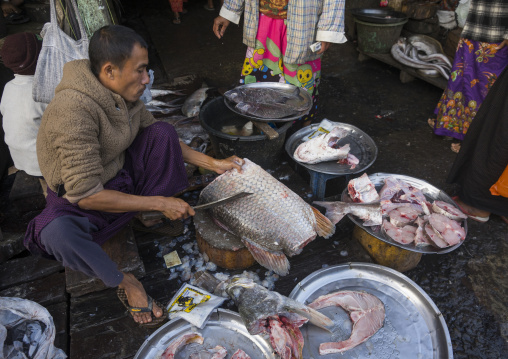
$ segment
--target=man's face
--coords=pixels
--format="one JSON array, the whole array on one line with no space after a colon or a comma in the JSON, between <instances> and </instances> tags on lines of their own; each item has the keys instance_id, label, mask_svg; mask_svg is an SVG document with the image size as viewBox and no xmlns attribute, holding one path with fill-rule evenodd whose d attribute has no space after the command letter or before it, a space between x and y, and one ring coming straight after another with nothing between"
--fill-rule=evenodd
<instances>
[{"instance_id":1,"label":"man's face","mask_svg":"<svg viewBox=\"0 0 508 359\"><path fill-rule=\"evenodd\" d=\"M137 101L141 96L150 80L146 69L148 64L148 54L147 49L143 48L138 44L135 44L133 48L130 56L121 69L116 67L114 69L114 79L108 84L110 89L124 98L124 100L131 102Z\"/></svg>"}]
</instances>

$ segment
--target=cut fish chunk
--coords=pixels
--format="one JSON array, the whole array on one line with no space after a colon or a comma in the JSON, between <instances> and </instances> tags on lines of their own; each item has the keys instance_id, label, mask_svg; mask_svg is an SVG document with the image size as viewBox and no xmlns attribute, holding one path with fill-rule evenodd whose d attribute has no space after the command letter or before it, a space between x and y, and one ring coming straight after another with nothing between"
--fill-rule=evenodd
<instances>
[{"instance_id":1,"label":"cut fish chunk","mask_svg":"<svg viewBox=\"0 0 508 359\"><path fill-rule=\"evenodd\" d=\"M466 234L464 229L458 222L447 217L441 214L435 213L429 216L429 221L430 225L437 231L444 240L450 246L454 245L465 239Z\"/></svg>"},{"instance_id":2,"label":"cut fish chunk","mask_svg":"<svg viewBox=\"0 0 508 359\"><path fill-rule=\"evenodd\" d=\"M183 334L179 337L170 342L168 346L161 356L161 359L173 359L178 351L184 346L193 343L203 344L204 338L197 333L192 332L188 332Z\"/></svg>"},{"instance_id":3,"label":"cut fish chunk","mask_svg":"<svg viewBox=\"0 0 508 359\"><path fill-rule=\"evenodd\" d=\"M328 133L314 138L306 142L304 142L298 146L294 153L294 159L300 162L312 164L334 160L346 159L350 150L349 143L341 147L337 147L337 142L348 135L347 131L337 126Z\"/></svg>"},{"instance_id":4,"label":"cut fish chunk","mask_svg":"<svg viewBox=\"0 0 508 359\"><path fill-rule=\"evenodd\" d=\"M314 309L319 309L331 306L337 306L341 307L348 312L353 323L353 328L350 338L344 341L324 343L320 344L319 351L320 355L335 353L341 353L350 349L366 341L378 331L384 325L385 311L384 304L375 296L366 292L348 291L340 291L319 297L308 306Z\"/></svg>"},{"instance_id":5,"label":"cut fish chunk","mask_svg":"<svg viewBox=\"0 0 508 359\"><path fill-rule=\"evenodd\" d=\"M380 198L376 190L374 184L370 180L367 174L365 172L363 175L355 179L350 180L348 184L348 192L350 196L353 200L355 202L370 203L374 202L379 201Z\"/></svg>"},{"instance_id":6,"label":"cut fish chunk","mask_svg":"<svg viewBox=\"0 0 508 359\"><path fill-rule=\"evenodd\" d=\"M434 212L444 215L449 218L453 220L457 220L458 221L462 219L466 219L467 217L464 213L454 206L453 205L443 201L434 201L432 205L432 208Z\"/></svg>"},{"instance_id":7,"label":"cut fish chunk","mask_svg":"<svg viewBox=\"0 0 508 359\"><path fill-rule=\"evenodd\" d=\"M390 223L398 227L403 227L403 226L413 222L416 220L421 212L418 211L411 207L399 207L389 212Z\"/></svg>"},{"instance_id":8,"label":"cut fish chunk","mask_svg":"<svg viewBox=\"0 0 508 359\"><path fill-rule=\"evenodd\" d=\"M205 349L198 352L190 355L189 359L223 359L227 356L227 351L223 346L217 345L217 346L211 349Z\"/></svg>"},{"instance_id":9,"label":"cut fish chunk","mask_svg":"<svg viewBox=\"0 0 508 359\"><path fill-rule=\"evenodd\" d=\"M251 357L241 349L239 349L232 355L231 359L251 359Z\"/></svg>"},{"instance_id":10,"label":"cut fish chunk","mask_svg":"<svg viewBox=\"0 0 508 359\"><path fill-rule=\"evenodd\" d=\"M411 225L407 225L401 228L395 226L386 220L383 220L382 228L386 235L395 241L401 244L409 244L414 242L415 237L417 228Z\"/></svg>"},{"instance_id":11,"label":"cut fish chunk","mask_svg":"<svg viewBox=\"0 0 508 359\"><path fill-rule=\"evenodd\" d=\"M435 245L434 244L430 239L426 233L425 234L424 228L426 221L421 217L416 218L416 223L418 226L415 236L414 242L416 247L423 247L431 245Z\"/></svg>"},{"instance_id":12,"label":"cut fish chunk","mask_svg":"<svg viewBox=\"0 0 508 359\"><path fill-rule=\"evenodd\" d=\"M428 223L427 223L424 228L426 233L434 244L436 246L440 248L444 248L449 247L447 243L433 227Z\"/></svg>"}]
</instances>

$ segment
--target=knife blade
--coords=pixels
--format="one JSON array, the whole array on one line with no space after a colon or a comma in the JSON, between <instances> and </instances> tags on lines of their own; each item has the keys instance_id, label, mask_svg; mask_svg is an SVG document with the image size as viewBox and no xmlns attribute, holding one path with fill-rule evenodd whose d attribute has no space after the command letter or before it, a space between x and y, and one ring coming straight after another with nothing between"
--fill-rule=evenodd
<instances>
[{"instance_id":1,"label":"knife blade","mask_svg":"<svg viewBox=\"0 0 508 359\"><path fill-rule=\"evenodd\" d=\"M252 195L254 193L244 192L240 192L233 195L226 197L222 198L218 200L203 204L198 205L193 207L194 210L199 210L211 208L242 198L248 196ZM144 221L167 218L162 212L156 211L151 211L149 212L141 212L141 219Z\"/></svg>"}]
</instances>

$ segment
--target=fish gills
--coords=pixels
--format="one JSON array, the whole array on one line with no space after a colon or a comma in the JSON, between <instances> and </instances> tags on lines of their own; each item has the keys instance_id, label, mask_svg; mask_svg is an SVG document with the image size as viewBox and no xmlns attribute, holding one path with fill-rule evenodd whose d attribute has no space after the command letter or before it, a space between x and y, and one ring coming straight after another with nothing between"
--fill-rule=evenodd
<instances>
[{"instance_id":1,"label":"fish gills","mask_svg":"<svg viewBox=\"0 0 508 359\"><path fill-rule=\"evenodd\" d=\"M241 174L235 169L227 172L218 177L201 192L200 199L201 203L211 202L242 191L253 193L250 197L243 198L215 207L210 210L214 220L242 239L253 255L262 265L277 272L278 274L285 275L289 269L289 263L281 259L284 255L292 256L300 253L304 246L314 239L318 235L328 238L334 233L335 227L327 218L304 201L298 195L250 160L245 159Z\"/></svg>"}]
</instances>

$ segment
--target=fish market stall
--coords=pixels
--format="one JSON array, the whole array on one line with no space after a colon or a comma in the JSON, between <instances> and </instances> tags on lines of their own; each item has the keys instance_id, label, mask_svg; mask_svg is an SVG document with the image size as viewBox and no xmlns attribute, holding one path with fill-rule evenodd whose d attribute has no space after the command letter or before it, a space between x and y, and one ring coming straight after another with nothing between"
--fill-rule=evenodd
<instances>
[{"instance_id":1,"label":"fish market stall","mask_svg":"<svg viewBox=\"0 0 508 359\"><path fill-rule=\"evenodd\" d=\"M401 82L406 83L415 78L419 78L440 88L444 89L450 74L451 64L450 60L445 54L439 41L429 35L435 35L436 31L421 30L422 26L429 18L437 20L428 26L439 29L436 14L437 5L433 2L425 1L411 1L396 11L390 8L386 9L355 9L351 10L358 29L358 42L359 60L363 61L371 57L401 70L400 75ZM418 40L418 45L413 48L414 38ZM399 24L398 31L392 30L388 33L388 29L393 29Z\"/></svg>"}]
</instances>

